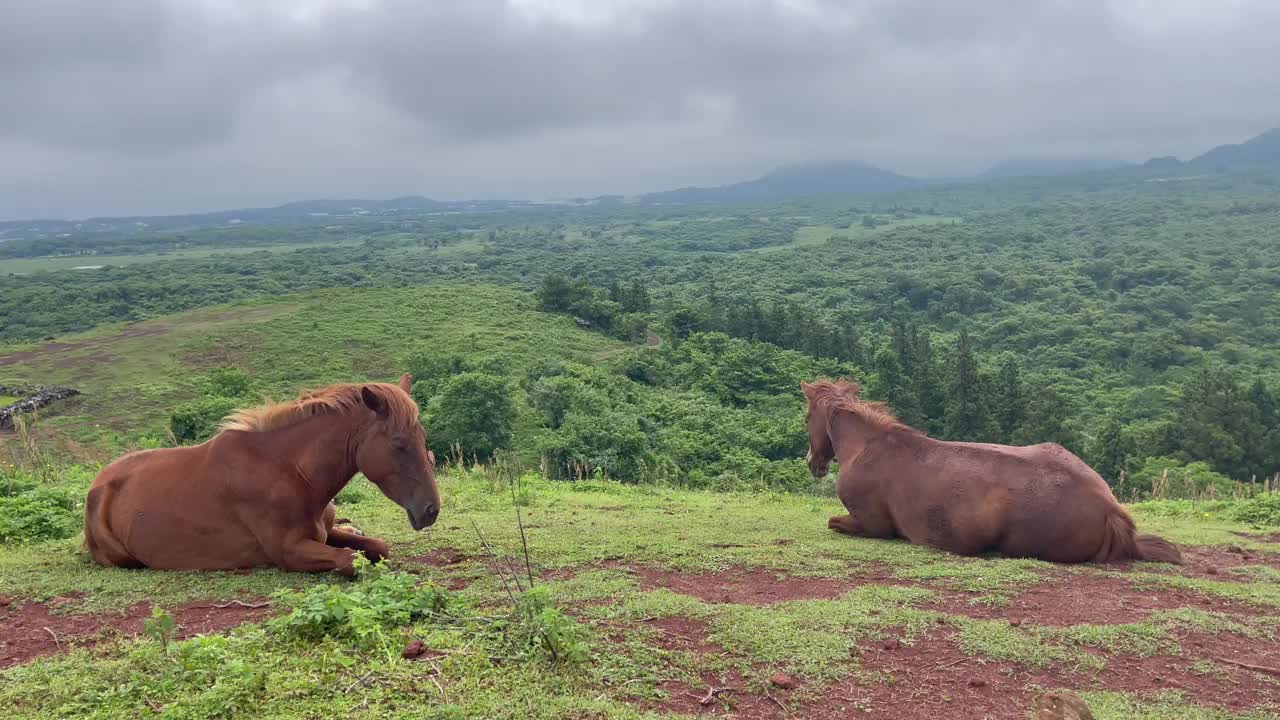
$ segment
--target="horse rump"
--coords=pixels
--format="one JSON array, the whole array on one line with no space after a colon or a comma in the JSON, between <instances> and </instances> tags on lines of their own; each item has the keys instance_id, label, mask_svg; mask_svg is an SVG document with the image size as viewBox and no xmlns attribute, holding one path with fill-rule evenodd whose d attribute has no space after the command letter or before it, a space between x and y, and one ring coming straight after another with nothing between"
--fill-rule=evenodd
<instances>
[{"instance_id":1,"label":"horse rump","mask_svg":"<svg viewBox=\"0 0 1280 720\"><path fill-rule=\"evenodd\" d=\"M1095 557L1096 562L1121 562L1129 560L1182 564L1181 554L1177 547L1160 537L1147 534L1137 534L1134 522L1124 510L1118 507L1107 515L1101 547Z\"/></svg>"}]
</instances>

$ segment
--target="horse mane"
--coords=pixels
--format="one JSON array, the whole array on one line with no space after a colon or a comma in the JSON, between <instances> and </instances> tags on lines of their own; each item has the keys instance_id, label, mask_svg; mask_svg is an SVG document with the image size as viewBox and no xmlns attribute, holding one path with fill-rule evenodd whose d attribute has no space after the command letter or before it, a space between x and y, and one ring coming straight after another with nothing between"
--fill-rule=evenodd
<instances>
[{"instance_id":1,"label":"horse mane","mask_svg":"<svg viewBox=\"0 0 1280 720\"><path fill-rule=\"evenodd\" d=\"M883 402L865 400L860 397L862 388L857 382L842 378L836 381L823 380L804 385L804 393L812 404L827 408L829 412L844 412L854 415L876 428L887 431L899 431L921 435L925 433L900 421L889 407Z\"/></svg>"},{"instance_id":2,"label":"horse mane","mask_svg":"<svg viewBox=\"0 0 1280 720\"><path fill-rule=\"evenodd\" d=\"M291 426L309 418L320 415L349 413L358 408L365 408L361 388L367 388L384 400L388 408L391 422L404 425L410 425L418 422L418 411L413 399L398 386L384 383L353 383L332 385L316 389L302 391L295 401L281 403L270 403L259 407L240 410L227 417L220 425L219 431L266 432Z\"/></svg>"}]
</instances>

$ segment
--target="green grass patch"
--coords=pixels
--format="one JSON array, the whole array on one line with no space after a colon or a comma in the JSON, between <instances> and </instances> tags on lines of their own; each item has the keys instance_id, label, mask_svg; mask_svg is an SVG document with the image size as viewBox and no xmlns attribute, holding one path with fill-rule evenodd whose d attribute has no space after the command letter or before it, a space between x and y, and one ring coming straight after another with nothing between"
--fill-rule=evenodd
<instances>
[{"instance_id":1,"label":"green grass patch","mask_svg":"<svg viewBox=\"0 0 1280 720\"><path fill-rule=\"evenodd\" d=\"M966 654L1022 664L1031 667L1044 667L1060 664L1079 669L1100 670L1105 664L1102 659L1071 646L1048 642L1038 630L1011 626L1007 621L960 618L951 618L952 622L960 627L959 644Z\"/></svg>"},{"instance_id":2,"label":"green grass patch","mask_svg":"<svg viewBox=\"0 0 1280 720\"><path fill-rule=\"evenodd\" d=\"M1083 692L1079 695L1088 705L1096 720L1274 720L1278 715L1264 710L1242 713L1236 713L1226 710L1199 706L1182 691L1166 691L1142 697L1123 693L1107 692Z\"/></svg>"},{"instance_id":3,"label":"green grass patch","mask_svg":"<svg viewBox=\"0 0 1280 720\"><path fill-rule=\"evenodd\" d=\"M937 581L946 586L958 589L976 596L972 601L995 606L1006 606L1009 599L1041 581L1042 577L1035 570L1043 571L1052 568L1051 564L1033 560L1000 558L975 560L948 557L930 563L900 569L897 574L904 579Z\"/></svg>"},{"instance_id":4,"label":"green grass patch","mask_svg":"<svg viewBox=\"0 0 1280 720\"><path fill-rule=\"evenodd\" d=\"M0 275L17 274L27 274L49 271L67 271L92 272L100 267L115 267L184 259L201 259L220 256L230 256L261 252L270 253L285 253L302 249L358 245L358 242L328 242L324 243L293 243L273 245L197 248L154 253L103 255L55 256L30 258L0 258Z\"/></svg>"}]
</instances>

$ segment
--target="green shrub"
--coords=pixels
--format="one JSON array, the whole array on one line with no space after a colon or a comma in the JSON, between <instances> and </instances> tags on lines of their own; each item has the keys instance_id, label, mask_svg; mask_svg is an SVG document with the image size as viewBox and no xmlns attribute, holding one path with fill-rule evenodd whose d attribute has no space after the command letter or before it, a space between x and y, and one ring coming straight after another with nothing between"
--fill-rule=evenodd
<instances>
[{"instance_id":1,"label":"green shrub","mask_svg":"<svg viewBox=\"0 0 1280 720\"><path fill-rule=\"evenodd\" d=\"M1240 502L1230 511L1230 517L1235 520L1245 522L1259 526L1280 526L1280 493L1263 493Z\"/></svg>"},{"instance_id":2,"label":"green shrub","mask_svg":"<svg viewBox=\"0 0 1280 720\"><path fill-rule=\"evenodd\" d=\"M450 378L443 383L437 395L431 400L427 414L428 437L438 456L448 458L453 445L459 446L466 457L490 458L498 451L510 448L513 437L516 408L513 401L511 388L505 379L484 373L464 373Z\"/></svg>"},{"instance_id":3,"label":"green shrub","mask_svg":"<svg viewBox=\"0 0 1280 720\"><path fill-rule=\"evenodd\" d=\"M1230 497L1237 488L1237 484L1227 477L1214 471L1204 462L1183 463L1175 459L1164 457L1153 457L1146 460L1141 468L1125 481L1122 491L1136 492L1144 497L1177 498Z\"/></svg>"},{"instance_id":4,"label":"green shrub","mask_svg":"<svg viewBox=\"0 0 1280 720\"><path fill-rule=\"evenodd\" d=\"M640 429L639 420L636 416L611 411L602 413L570 413L559 428L542 439L539 450L551 463L556 473L562 477L577 477L595 472L597 468L612 478L627 481L641 480L642 469L649 461L645 433Z\"/></svg>"},{"instance_id":5,"label":"green shrub","mask_svg":"<svg viewBox=\"0 0 1280 720\"><path fill-rule=\"evenodd\" d=\"M249 397L251 393L251 380L247 373L237 367L231 366L226 366L213 369L208 373L207 378L209 389L206 394L211 397L244 398Z\"/></svg>"},{"instance_id":6,"label":"green shrub","mask_svg":"<svg viewBox=\"0 0 1280 720\"><path fill-rule=\"evenodd\" d=\"M30 487L21 492L0 495L0 543L8 544L62 539L71 537L80 531L84 519L78 505L81 496L68 488L46 487Z\"/></svg>"},{"instance_id":7,"label":"green shrub","mask_svg":"<svg viewBox=\"0 0 1280 720\"><path fill-rule=\"evenodd\" d=\"M334 585L314 586L301 592L283 591L276 594L276 602L292 608L291 613L270 620L269 627L274 631L308 640L330 637L354 640L367 646L385 646L390 638L387 633L417 620L447 617L455 601L447 591L432 584L417 586L418 577L410 574L374 570L371 578L353 585L344 586Z\"/></svg>"},{"instance_id":8,"label":"green shrub","mask_svg":"<svg viewBox=\"0 0 1280 720\"><path fill-rule=\"evenodd\" d=\"M207 397L200 400L179 405L172 413L170 419L170 428L176 440L181 444L188 444L204 442L214 435L220 422L235 410L239 404L236 400L226 397Z\"/></svg>"}]
</instances>

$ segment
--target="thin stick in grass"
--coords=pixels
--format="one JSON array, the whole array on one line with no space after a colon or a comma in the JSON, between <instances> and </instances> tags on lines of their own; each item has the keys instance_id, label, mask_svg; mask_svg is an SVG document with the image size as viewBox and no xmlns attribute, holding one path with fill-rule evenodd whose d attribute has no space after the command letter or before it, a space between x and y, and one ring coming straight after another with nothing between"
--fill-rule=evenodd
<instances>
[{"instance_id":1,"label":"thin stick in grass","mask_svg":"<svg viewBox=\"0 0 1280 720\"><path fill-rule=\"evenodd\" d=\"M518 474L513 474L511 483L513 502L517 519L524 556L526 572L528 579L530 589L534 588L534 578L532 574L530 557L526 535L522 520L522 516L518 499L517 486L519 479Z\"/></svg>"}]
</instances>

